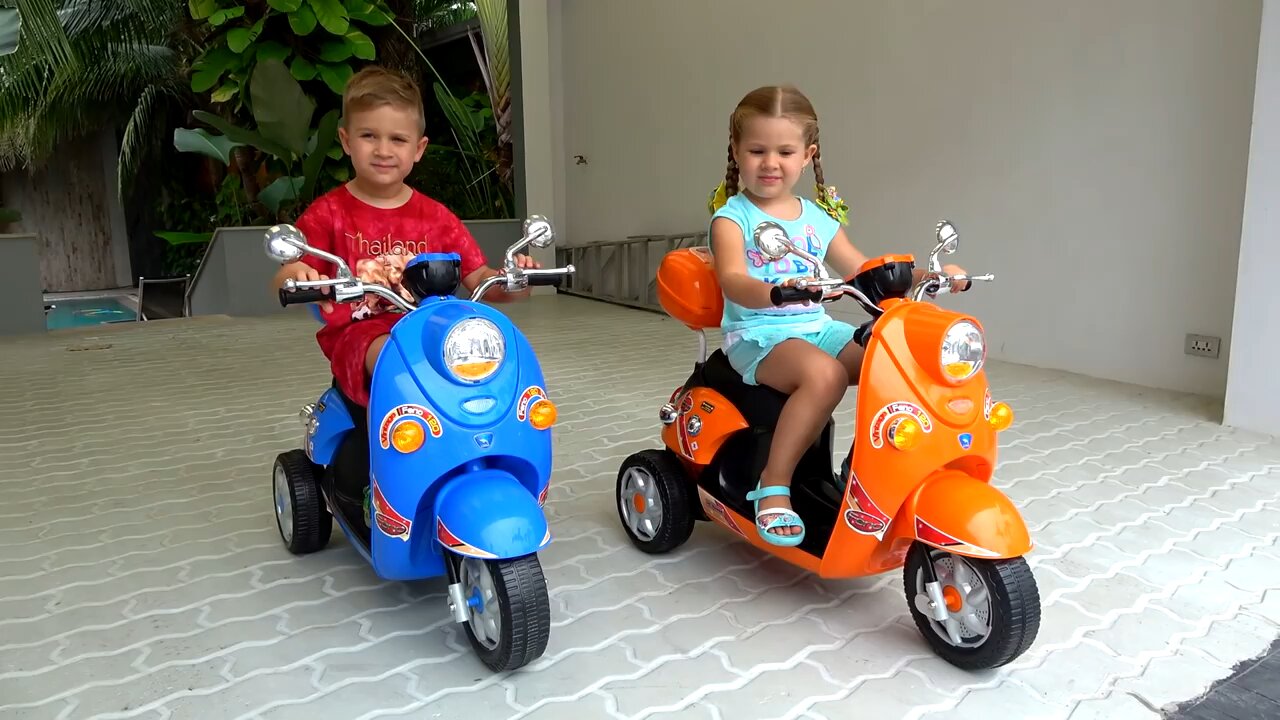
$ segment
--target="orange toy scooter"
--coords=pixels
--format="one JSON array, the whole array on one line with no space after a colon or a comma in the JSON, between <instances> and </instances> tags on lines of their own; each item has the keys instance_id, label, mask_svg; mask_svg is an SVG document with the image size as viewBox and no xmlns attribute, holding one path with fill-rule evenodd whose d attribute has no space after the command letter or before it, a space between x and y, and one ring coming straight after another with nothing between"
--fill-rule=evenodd
<instances>
[{"instance_id":1,"label":"orange toy scooter","mask_svg":"<svg viewBox=\"0 0 1280 720\"><path fill-rule=\"evenodd\" d=\"M946 276L938 255L956 251L958 234L946 220L937 226L937 241L923 278L911 288L914 257L889 255L868 261L848 284L827 274L824 264L792 243L780 226L766 221L753 232L755 248L772 261L794 253L817 269L818 278L795 288L774 287L773 304L854 297L873 318L854 335L865 350L857 401L855 442L840 475L832 473L832 420L801 459L792 482L792 505L809 527L803 542L794 548L770 544L757 534L752 503L746 500L765 465L776 423L787 396L766 386L747 386L719 349L707 359L705 329L720 325L723 299L707 248L689 248L668 253L658 271L658 297L666 312L700 334L701 354L690 377L659 411L665 448L629 455L618 472L616 496L621 521L634 545L648 553L669 552L689 539L695 520L712 520L759 548L828 579L867 576L903 567L906 598L915 623L935 652L953 665L970 670L999 667L1022 655L1037 636L1041 612L1036 582L1023 556L1033 548L1026 525L1010 499L989 484L996 460L997 434L1013 422L1009 405L992 402L983 365L986 357L984 333L977 319L921 301L966 281L991 280L992 276Z\"/></svg>"}]
</instances>

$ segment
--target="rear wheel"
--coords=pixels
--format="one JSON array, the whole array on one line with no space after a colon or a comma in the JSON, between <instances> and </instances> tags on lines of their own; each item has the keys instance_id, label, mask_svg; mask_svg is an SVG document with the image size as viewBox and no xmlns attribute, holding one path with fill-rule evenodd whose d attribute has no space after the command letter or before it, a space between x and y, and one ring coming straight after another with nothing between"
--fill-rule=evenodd
<instances>
[{"instance_id":1,"label":"rear wheel","mask_svg":"<svg viewBox=\"0 0 1280 720\"><path fill-rule=\"evenodd\" d=\"M484 664L494 672L505 672L517 669L535 660L545 652L550 633L550 610L547 586L537 555L530 555L519 558L503 560L487 560L460 556L458 574L468 606L467 636L473 648Z\"/></svg>"},{"instance_id":2,"label":"rear wheel","mask_svg":"<svg viewBox=\"0 0 1280 720\"><path fill-rule=\"evenodd\" d=\"M277 456L273 469L273 498L278 530L287 549L293 554L306 554L320 550L329 542L332 530L332 520L321 494L314 466L303 450L295 449Z\"/></svg>"},{"instance_id":3,"label":"rear wheel","mask_svg":"<svg viewBox=\"0 0 1280 720\"><path fill-rule=\"evenodd\" d=\"M918 543L910 550L904 570L904 586L911 613L918 628L935 652L946 661L964 670L979 670L999 667L1016 659L1032 645L1038 633L1041 615L1040 599L1034 577L1025 559L983 560L956 555ZM935 616L935 604L928 593L926 557L939 584L945 618L939 621Z\"/></svg>"},{"instance_id":4,"label":"rear wheel","mask_svg":"<svg viewBox=\"0 0 1280 720\"><path fill-rule=\"evenodd\" d=\"M687 541L694 528L693 501L690 495L691 486L679 461L671 451L649 449L633 454L624 460L617 477L616 500L620 519L632 543L646 553L657 554L669 552Z\"/></svg>"}]
</instances>

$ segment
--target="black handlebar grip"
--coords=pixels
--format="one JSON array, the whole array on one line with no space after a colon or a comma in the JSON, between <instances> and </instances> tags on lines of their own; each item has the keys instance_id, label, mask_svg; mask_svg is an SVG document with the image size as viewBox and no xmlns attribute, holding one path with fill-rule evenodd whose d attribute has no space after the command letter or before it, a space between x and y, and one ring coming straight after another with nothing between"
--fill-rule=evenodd
<instances>
[{"instance_id":1,"label":"black handlebar grip","mask_svg":"<svg viewBox=\"0 0 1280 720\"><path fill-rule=\"evenodd\" d=\"M527 276L529 286L551 286L559 288L562 284L564 275L531 275Z\"/></svg>"},{"instance_id":2,"label":"black handlebar grip","mask_svg":"<svg viewBox=\"0 0 1280 720\"><path fill-rule=\"evenodd\" d=\"M823 293L821 289L796 288L790 286L774 285L770 291L770 299L773 305L780 306L784 304L808 301L818 301L822 299Z\"/></svg>"},{"instance_id":3,"label":"black handlebar grip","mask_svg":"<svg viewBox=\"0 0 1280 720\"><path fill-rule=\"evenodd\" d=\"M291 291L283 288L279 289L279 297L281 305L284 306L321 301L329 298L329 294L325 288L300 288Z\"/></svg>"}]
</instances>

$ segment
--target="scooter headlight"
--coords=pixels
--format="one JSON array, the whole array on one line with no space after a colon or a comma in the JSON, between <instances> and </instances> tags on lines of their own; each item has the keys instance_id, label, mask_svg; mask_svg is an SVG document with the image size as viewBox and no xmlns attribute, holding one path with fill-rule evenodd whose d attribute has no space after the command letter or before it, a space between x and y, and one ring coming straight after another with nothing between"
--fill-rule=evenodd
<instances>
[{"instance_id":1,"label":"scooter headlight","mask_svg":"<svg viewBox=\"0 0 1280 720\"><path fill-rule=\"evenodd\" d=\"M472 383L478 383L490 377L500 368L505 356L505 340L499 328L489 320L482 318L470 318L457 323L447 334L444 344L444 363L457 380Z\"/></svg>"},{"instance_id":2,"label":"scooter headlight","mask_svg":"<svg viewBox=\"0 0 1280 720\"><path fill-rule=\"evenodd\" d=\"M966 320L962 320L952 325L947 331L942 342L940 361L944 376L957 383L967 380L976 374L984 364L986 352L985 339L981 330L973 323Z\"/></svg>"}]
</instances>

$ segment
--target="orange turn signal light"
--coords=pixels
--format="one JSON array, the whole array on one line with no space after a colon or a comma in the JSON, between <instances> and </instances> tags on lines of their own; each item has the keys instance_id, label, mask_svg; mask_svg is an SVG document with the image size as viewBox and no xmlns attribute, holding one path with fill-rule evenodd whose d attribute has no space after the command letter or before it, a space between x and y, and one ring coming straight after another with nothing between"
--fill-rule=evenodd
<instances>
[{"instance_id":1,"label":"orange turn signal light","mask_svg":"<svg viewBox=\"0 0 1280 720\"><path fill-rule=\"evenodd\" d=\"M1001 402L997 402L992 406L988 422L996 431L1002 431L1011 426L1014 418L1014 414L1011 408L1007 403Z\"/></svg>"},{"instance_id":2,"label":"orange turn signal light","mask_svg":"<svg viewBox=\"0 0 1280 720\"><path fill-rule=\"evenodd\" d=\"M399 451L403 453L411 453L421 448L425 440L425 431L422 425L414 420L407 419L400 422L393 430L391 438L392 445Z\"/></svg>"},{"instance_id":3,"label":"orange turn signal light","mask_svg":"<svg viewBox=\"0 0 1280 720\"><path fill-rule=\"evenodd\" d=\"M550 401L543 397L535 402L529 411L529 420L531 425L538 430L544 430L552 426L557 421L558 413L556 406Z\"/></svg>"},{"instance_id":4,"label":"orange turn signal light","mask_svg":"<svg viewBox=\"0 0 1280 720\"><path fill-rule=\"evenodd\" d=\"M918 445L923 435L923 430L919 422L912 418L907 417L900 420L893 426L890 432L890 441L897 450L907 451L913 449Z\"/></svg>"}]
</instances>

